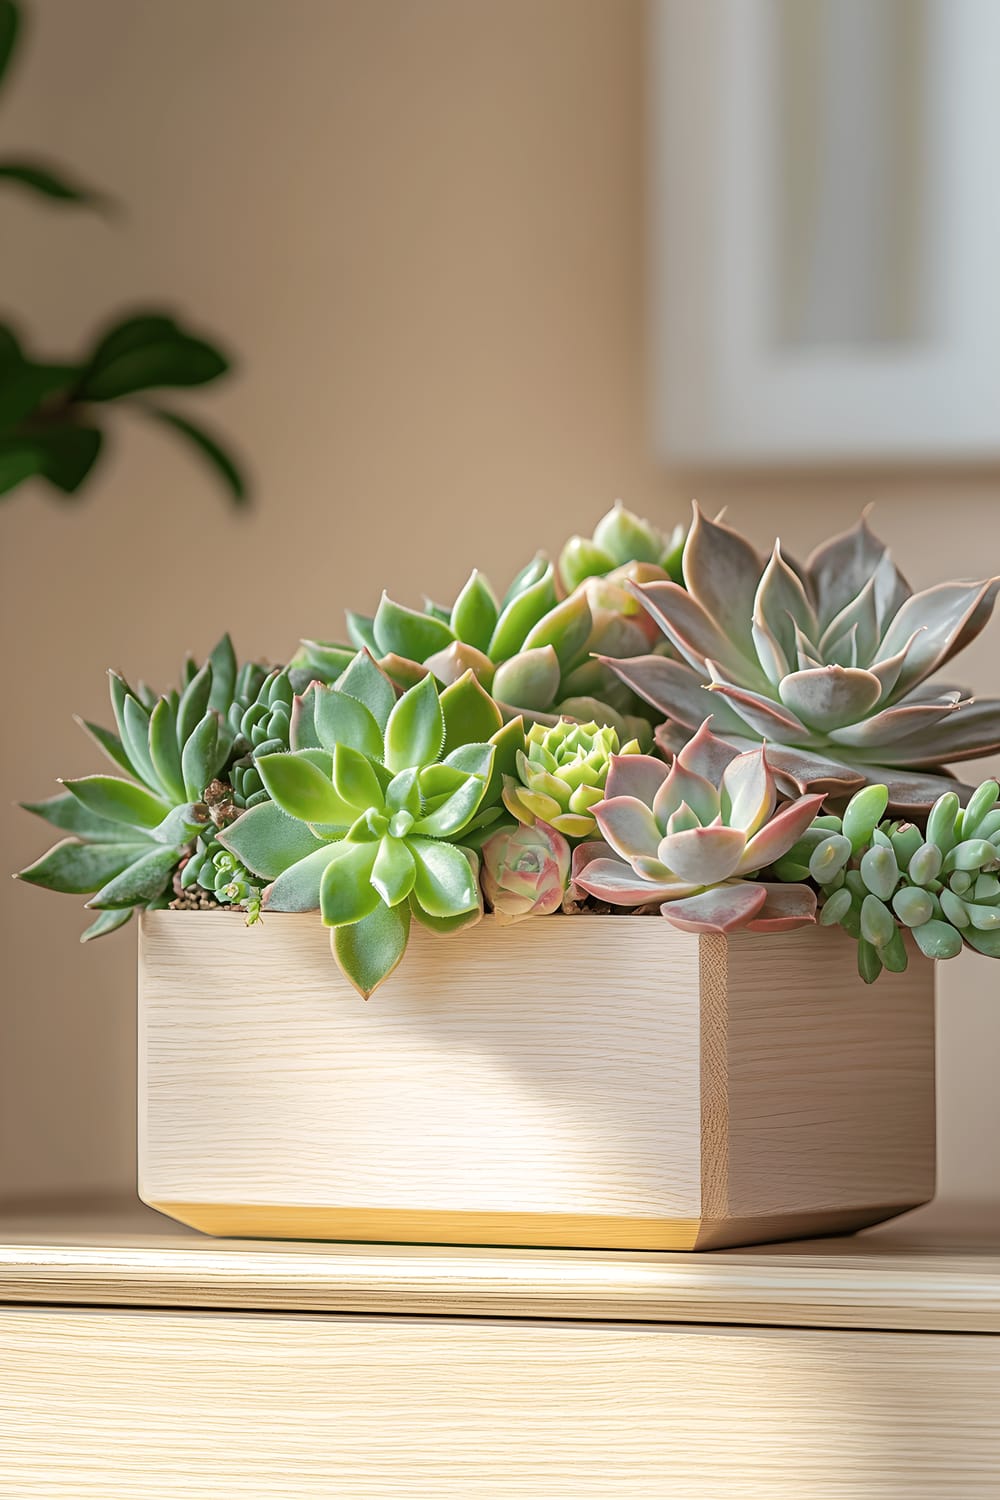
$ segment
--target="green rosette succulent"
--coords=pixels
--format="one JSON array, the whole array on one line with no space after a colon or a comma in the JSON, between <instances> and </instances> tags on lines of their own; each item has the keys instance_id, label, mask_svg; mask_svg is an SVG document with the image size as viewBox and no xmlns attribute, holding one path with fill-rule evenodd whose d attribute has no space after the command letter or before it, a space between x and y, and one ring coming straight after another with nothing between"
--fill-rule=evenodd
<instances>
[{"instance_id":1,"label":"green rosette succulent","mask_svg":"<svg viewBox=\"0 0 1000 1500\"><path fill-rule=\"evenodd\" d=\"M614 577L620 570L636 565L645 565L657 573L682 583L681 564L686 528L678 523L668 535L629 510L620 501L599 521L590 539L576 534L563 546L559 561L559 572L566 592L570 592L590 578Z\"/></svg>"},{"instance_id":2,"label":"green rosette succulent","mask_svg":"<svg viewBox=\"0 0 1000 1500\"><path fill-rule=\"evenodd\" d=\"M501 601L480 571L473 572L450 609L427 601L421 611L397 603L384 594L374 617L348 613L348 632L354 649L366 648L399 686L408 687L429 671L441 685L449 685L471 669L508 716L552 724L561 716L613 725L623 740L637 736L647 746L651 741L651 727L644 703L598 659L637 656L651 651L658 635L631 590L631 584L667 576L658 565L635 560L615 568L609 576L586 574L570 593L562 595L556 569L541 554L519 572ZM349 647L305 639L293 664L330 683L344 668Z\"/></svg>"},{"instance_id":3,"label":"green rosette succulent","mask_svg":"<svg viewBox=\"0 0 1000 1500\"><path fill-rule=\"evenodd\" d=\"M886 783L894 810L925 811L952 783L943 767L1000 749L1000 701L971 698L965 691L926 681L979 633L991 616L1000 580L942 584L914 594L863 517L852 530L823 544L800 571L786 560L777 542L766 565L748 541L728 527L708 520L697 508L683 552L684 589L671 580L633 586L636 593L673 648L678 660L656 655L604 664L667 718L656 737L669 753L687 741L705 715L705 689L712 691L712 728L740 750L766 740L770 762L785 790L814 789L845 797L866 783Z\"/></svg>"},{"instance_id":4,"label":"green rosette succulent","mask_svg":"<svg viewBox=\"0 0 1000 1500\"><path fill-rule=\"evenodd\" d=\"M870 983L885 969L901 973L909 960L903 933L909 931L918 950L929 959L952 959L966 946L994 958L1000 955L1000 785L992 779L981 784L963 810L954 790L943 794L929 811L925 831L910 821L881 821L889 803L886 788L872 785L853 796L842 817L822 816L774 869L779 878L801 878L803 871L820 888L822 903L819 920L824 925L840 925L857 940L859 973Z\"/></svg>"},{"instance_id":5,"label":"green rosette succulent","mask_svg":"<svg viewBox=\"0 0 1000 1500\"><path fill-rule=\"evenodd\" d=\"M550 728L535 723L527 732L525 749L517 754L515 775L504 777L503 802L509 813L523 825L546 824L573 841L592 837L597 829L592 808L605 797L605 784L612 756L640 753L640 743L634 738L621 747L617 732L610 725L582 724L563 719Z\"/></svg>"},{"instance_id":6,"label":"green rosette succulent","mask_svg":"<svg viewBox=\"0 0 1000 1500\"><path fill-rule=\"evenodd\" d=\"M754 877L785 854L811 825L823 801L821 794L805 795L778 807L776 785L764 747L741 754L711 733L706 720L670 766L647 755L614 756L608 775L605 799L592 810L604 842L578 845L574 852L572 886L611 904L626 907L656 907L676 927L691 932L778 931L813 922L817 896L807 885L763 881Z\"/></svg>"},{"instance_id":7,"label":"green rosette succulent","mask_svg":"<svg viewBox=\"0 0 1000 1500\"><path fill-rule=\"evenodd\" d=\"M231 640L225 635L202 667L190 660L185 664L182 689L158 695L142 684L134 691L118 673L109 674L115 731L84 721L82 725L123 775L94 775L63 782L63 792L41 802L22 805L67 835L38 860L19 873L19 879L56 891L90 896L86 906L100 913L82 936L85 942L127 923L133 910L167 905L175 892L173 882L178 869L213 830L213 808L206 799L206 790L226 774L237 741L229 720L235 705L257 693L267 671L254 663L238 671Z\"/></svg>"},{"instance_id":8,"label":"green rosette succulent","mask_svg":"<svg viewBox=\"0 0 1000 1500\"><path fill-rule=\"evenodd\" d=\"M249 809L219 835L219 843L266 884L264 911L320 911L341 969L366 999L394 969L405 953L412 917L437 932L454 932L479 920L482 914L477 854L464 846L500 815L501 779L523 742L523 727L517 721L504 725L500 711L471 671L441 692L430 674L401 694L368 652L362 650L332 687L316 682L292 705L291 750L257 755L256 766L271 800Z\"/></svg>"}]
</instances>

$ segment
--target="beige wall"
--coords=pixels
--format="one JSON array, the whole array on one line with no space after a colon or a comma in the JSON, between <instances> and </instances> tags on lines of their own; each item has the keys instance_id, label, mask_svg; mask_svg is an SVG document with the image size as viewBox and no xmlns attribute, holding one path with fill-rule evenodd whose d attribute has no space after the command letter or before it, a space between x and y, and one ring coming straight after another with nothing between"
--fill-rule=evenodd
<instances>
[{"instance_id":1,"label":"beige wall","mask_svg":"<svg viewBox=\"0 0 1000 1500\"><path fill-rule=\"evenodd\" d=\"M204 650L227 625L243 652L281 656L301 633L337 634L341 606L369 607L383 584L402 597L452 594L475 562L502 581L529 553L591 523L617 493L664 524L683 514L689 494L722 504L763 543L777 531L796 549L847 523L867 498L916 582L1000 566L1000 477L990 473L753 480L670 479L650 461L643 411L641 9L633 0L418 0L36 0L32 50L0 117L2 143L48 149L117 193L130 209L117 226L3 197L3 302L55 350L83 336L103 310L133 299L174 301L243 351L244 373L198 405L240 439L257 472L259 506L238 523L192 463L160 434L124 426L100 481L78 505L24 492L0 507L6 668L2 782L12 796L45 796L55 778L97 768L69 712L103 716L107 664L164 683L186 648ZM4 891L0 1082L0 1192L128 1187L133 1171L133 941L128 933L79 950L79 903L13 884ZM1000 1049L1000 968L963 958L942 973L942 1168L951 1196L1000 1196L990 1157L1000 1129L994 1062ZM41 849L43 825L3 807L3 849L11 868ZM969 676L995 688L1000 622L969 654Z\"/></svg>"}]
</instances>

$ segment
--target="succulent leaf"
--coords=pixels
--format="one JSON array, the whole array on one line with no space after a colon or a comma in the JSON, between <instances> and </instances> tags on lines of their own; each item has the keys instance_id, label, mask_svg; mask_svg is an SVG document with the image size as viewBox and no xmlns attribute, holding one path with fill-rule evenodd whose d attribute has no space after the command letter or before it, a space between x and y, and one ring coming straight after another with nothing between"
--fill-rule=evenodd
<instances>
[{"instance_id":1,"label":"succulent leaf","mask_svg":"<svg viewBox=\"0 0 1000 1500\"><path fill-rule=\"evenodd\" d=\"M669 720L670 749L677 749L705 717L700 695L707 686L726 706L714 714L713 730L740 747L766 738L775 770L804 790L853 790L865 783L887 785L892 807L925 811L948 785L945 765L1000 749L1000 702L973 702L965 693L924 681L983 629L994 608L1000 580L941 585L914 595L863 518L855 529L816 551L803 571L789 565L777 544L766 565L746 540L726 526L709 521L697 508L682 559L686 591L664 581L636 585L634 592L683 661L652 654L603 664Z\"/></svg>"}]
</instances>

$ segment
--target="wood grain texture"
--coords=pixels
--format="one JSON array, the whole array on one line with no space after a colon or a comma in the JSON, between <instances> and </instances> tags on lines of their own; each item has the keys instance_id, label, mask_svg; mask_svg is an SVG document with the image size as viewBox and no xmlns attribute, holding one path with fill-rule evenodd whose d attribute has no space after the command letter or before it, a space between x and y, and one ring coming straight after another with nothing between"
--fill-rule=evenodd
<instances>
[{"instance_id":1,"label":"wood grain texture","mask_svg":"<svg viewBox=\"0 0 1000 1500\"><path fill-rule=\"evenodd\" d=\"M1000 1333L1000 1217L938 1212L937 1223L918 1232L908 1219L856 1237L697 1255L584 1251L501 1250L392 1245L330 1245L206 1240L134 1203L111 1202L99 1209L29 1207L0 1221L0 1302L401 1314L930 1330Z\"/></svg>"},{"instance_id":2,"label":"wood grain texture","mask_svg":"<svg viewBox=\"0 0 1000 1500\"><path fill-rule=\"evenodd\" d=\"M19 1309L0 1313L0 1496L5 1500L149 1500L343 1497L347 1500L508 1500L607 1500L707 1500L981 1500L995 1500L1000 1472L1000 1340L958 1335L878 1334L486 1321Z\"/></svg>"},{"instance_id":3,"label":"wood grain texture","mask_svg":"<svg viewBox=\"0 0 1000 1500\"><path fill-rule=\"evenodd\" d=\"M817 929L775 937L697 938L633 916L538 921L503 929L489 920L445 943L419 931L401 969L365 1006L331 963L326 933L312 916L274 915L248 930L237 915L159 912L143 917L140 971L140 1193L144 1200L210 1232L446 1242L687 1249L853 1229L924 1201L933 1193L933 973L928 964L864 988L843 935Z\"/></svg>"}]
</instances>

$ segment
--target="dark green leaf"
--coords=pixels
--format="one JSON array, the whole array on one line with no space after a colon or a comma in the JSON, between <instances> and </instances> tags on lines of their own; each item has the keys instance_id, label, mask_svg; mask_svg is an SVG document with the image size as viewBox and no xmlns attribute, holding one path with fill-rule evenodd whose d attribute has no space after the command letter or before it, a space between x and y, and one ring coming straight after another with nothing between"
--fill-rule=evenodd
<instances>
[{"instance_id":1,"label":"dark green leaf","mask_svg":"<svg viewBox=\"0 0 1000 1500\"><path fill-rule=\"evenodd\" d=\"M89 473L97 459L102 443L102 434L98 429L68 423L58 426L45 427L34 438L43 456L42 475L66 495L75 493Z\"/></svg>"},{"instance_id":2,"label":"dark green leaf","mask_svg":"<svg viewBox=\"0 0 1000 1500\"><path fill-rule=\"evenodd\" d=\"M404 955L409 937L410 913L408 905L403 903L391 908L380 902L373 911L357 923L334 928L331 934L331 948L342 971L364 999L368 999L375 990L396 968Z\"/></svg>"},{"instance_id":3,"label":"dark green leaf","mask_svg":"<svg viewBox=\"0 0 1000 1500\"><path fill-rule=\"evenodd\" d=\"M220 758L219 733L219 721L217 715L209 709L185 742L181 755L183 780L187 797L195 802L201 799L206 788L218 771Z\"/></svg>"},{"instance_id":4,"label":"dark green leaf","mask_svg":"<svg viewBox=\"0 0 1000 1500\"><path fill-rule=\"evenodd\" d=\"M145 409L149 414L184 436L198 451L222 479L237 505L247 502L248 492L246 481L235 461L214 437L203 428L176 413L145 404Z\"/></svg>"},{"instance_id":5,"label":"dark green leaf","mask_svg":"<svg viewBox=\"0 0 1000 1500\"><path fill-rule=\"evenodd\" d=\"M38 163L5 160L0 162L0 181L10 181L51 200L94 207L109 207L109 201L104 194L71 181L49 166Z\"/></svg>"},{"instance_id":6,"label":"dark green leaf","mask_svg":"<svg viewBox=\"0 0 1000 1500\"><path fill-rule=\"evenodd\" d=\"M10 436L26 440L37 435L13 431L34 415L47 399L71 388L79 374L77 367L63 364L36 363L12 359L0 369L0 427Z\"/></svg>"},{"instance_id":7,"label":"dark green leaf","mask_svg":"<svg viewBox=\"0 0 1000 1500\"><path fill-rule=\"evenodd\" d=\"M44 468L44 454L39 446L29 441L14 438L0 439L0 495L7 494L29 478L41 474Z\"/></svg>"},{"instance_id":8,"label":"dark green leaf","mask_svg":"<svg viewBox=\"0 0 1000 1500\"><path fill-rule=\"evenodd\" d=\"M128 319L104 335L93 352L79 387L79 394L84 400L99 401L112 400L156 387L188 387L206 383L225 373L229 366L223 355L209 344L186 333L171 319L157 315L144 315Z\"/></svg>"},{"instance_id":9,"label":"dark green leaf","mask_svg":"<svg viewBox=\"0 0 1000 1500\"><path fill-rule=\"evenodd\" d=\"M4 77L15 52L22 23L20 7L12 0L0 0L0 80Z\"/></svg>"},{"instance_id":10,"label":"dark green leaf","mask_svg":"<svg viewBox=\"0 0 1000 1500\"><path fill-rule=\"evenodd\" d=\"M147 844L82 843L71 838L59 842L37 861L19 873L18 879L55 891L72 894L89 894L95 892L150 850Z\"/></svg>"}]
</instances>

